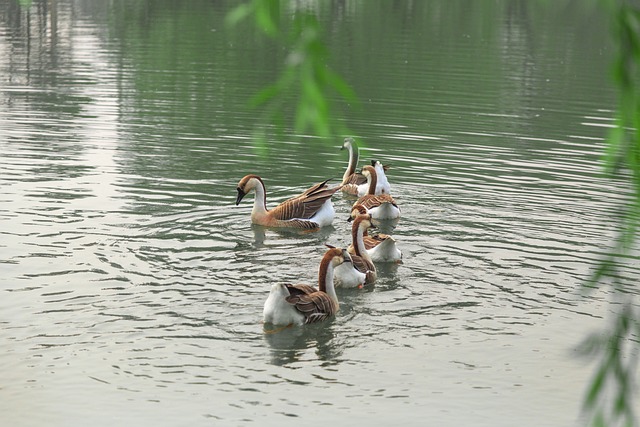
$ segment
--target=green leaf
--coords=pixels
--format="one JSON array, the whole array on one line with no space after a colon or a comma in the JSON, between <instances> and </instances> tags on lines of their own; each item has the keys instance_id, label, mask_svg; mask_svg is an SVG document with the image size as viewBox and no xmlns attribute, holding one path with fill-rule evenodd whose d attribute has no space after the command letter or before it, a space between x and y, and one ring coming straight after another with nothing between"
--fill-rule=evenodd
<instances>
[{"instance_id":1,"label":"green leaf","mask_svg":"<svg viewBox=\"0 0 640 427\"><path fill-rule=\"evenodd\" d=\"M325 70L326 79L334 90L335 90L347 101L356 104L360 103L354 90L336 73L329 69Z\"/></svg>"},{"instance_id":2,"label":"green leaf","mask_svg":"<svg viewBox=\"0 0 640 427\"><path fill-rule=\"evenodd\" d=\"M281 88L277 83L272 85L268 86L263 89L251 98L249 105L254 108L255 108L275 98L279 94L281 93Z\"/></svg>"},{"instance_id":3,"label":"green leaf","mask_svg":"<svg viewBox=\"0 0 640 427\"><path fill-rule=\"evenodd\" d=\"M245 19L254 12L253 6L247 3L238 6L229 12L227 14L225 18L225 24L229 27L235 26L240 22Z\"/></svg>"},{"instance_id":4,"label":"green leaf","mask_svg":"<svg viewBox=\"0 0 640 427\"><path fill-rule=\"evenodd\" d=\"M616 399L614 409L614 413L619 416L623 414L628 412L629 408L628 400L627 400L625 391L623 389L618 395Z\"/></svg>"},{"instance_id":5,"label":"green leaf","mask_svg":"<svg viewBox=\"0 0 640 427\"><path fill-rule=\"evenodd\" d=\"M294 128L297 133L304 133L307 126L309 114L308 109L305 103L299 101L296 111L295 121Z\"/></svg>"},{"instance_id":6,"label":"green leaf","mask_svg":"<svg viewBox=\"0 0 640 427\"><path fill-rule=\"evenodd\" d=\"M260 29L267 35L275 38L279 33L279 24L280 0L254 0L256 11L256 22Z\"/></svg>"},{"instance_id":7,"label":"green leaf","mask_svg":"<svg viewBox=\"0 0 640 427\"><path fill-rule=\"evenodd\" d=\"M622 121L620 117L618 117L615 122L615 126L610 130L607 140L607 146L605 152L605 171L612 177L620 168L620 161L621 151L624 144L625 133Z\"/></svg>"},{"instance_id":8,"label":"green leaf","mask_svg":"<svg viewBox=\"0 0 640 427\"><path fill-rule=\"evenodd\" d=\"M588 407L594 407L598 397L603 391L604 382L608 374L608 366L603 363L600 367L595 377L591 382L585 401L585 405Z\"/></svg>"}]
</instances>

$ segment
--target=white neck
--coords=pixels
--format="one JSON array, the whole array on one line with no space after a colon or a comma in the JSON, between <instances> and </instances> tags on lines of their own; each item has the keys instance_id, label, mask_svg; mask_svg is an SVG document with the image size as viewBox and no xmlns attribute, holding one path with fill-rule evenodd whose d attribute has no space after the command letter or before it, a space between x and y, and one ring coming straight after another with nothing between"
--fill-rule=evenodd
<instances>
[{"instance_id":1,"label":"white neck","mask_svg":"<svg viewBox=\"0 0 640 427\"><path fill-rule=\"evenodd\" d=\"M266 191L262 182L258 180L254 180L254 186L253 186L255 193L254 204L252 210L252 214L264 214L267 212L266 203Z\"/></svg>"},{"instance_id":2,"label":"white neck","mask_svg":"<svg viewBox=\"0 0 640 427\"><path fill-rule=\"evenodd\" d=\"M347 169L343 176L343 184L350 176L355 173L357 166L359 154L353 147L351 144L348 144L347 147L349 154L349 160Z\"/></svg>"}]
</instances>

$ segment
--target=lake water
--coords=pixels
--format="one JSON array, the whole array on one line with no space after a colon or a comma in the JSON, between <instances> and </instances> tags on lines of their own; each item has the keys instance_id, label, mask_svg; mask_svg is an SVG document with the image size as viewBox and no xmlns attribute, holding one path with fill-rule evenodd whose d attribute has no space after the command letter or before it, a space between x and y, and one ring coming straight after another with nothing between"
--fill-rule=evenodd
<instances>
[{"instance_id":1,"label":"lake water","mask_svg":"<svg viewBox=\"0 0 640 427\"><path fill-rule=\"evenodd\" d=\"M388 176L403 215L393 233L404 255L403 265L381 265L376 285L360 290L340 290L341 312L330 322L264 334L261 308L273 282L315 283L324 244L348 245L350 199L335 195L335 226L308 234L278 232L250 225L251 199L235 207L236 182L248 172L264 177L270 207L321 180L341 177L347 160L339 137L331 144L291 132L287 119L282 134L259 120L262 113L247 106L252 95L279 76L287 52L246 23L230 31L223 19L235 2L58 0L23 2L0 0L0 344L0 421L11 426L113 426L293 425L315 419L332 425L545 426L580 425L582 399L594 366L575 349L588 334L603 329L612 310L607 288L583 297L578 289L607 248L617 229L615 215L629 189L604 177L600 161L616 98L608 73L613 54L603 13L578 2L358 1L292 2L282 6L284 19L310 7L323 23L332 66L353 86L362 105L336 104L337 114L363 146L361 164L375 158L391 166ZM627 285L640 281L636 257L623 267ZM267 133L267 152L252 138L257 128Z\"/></svg>"}]
</instances>

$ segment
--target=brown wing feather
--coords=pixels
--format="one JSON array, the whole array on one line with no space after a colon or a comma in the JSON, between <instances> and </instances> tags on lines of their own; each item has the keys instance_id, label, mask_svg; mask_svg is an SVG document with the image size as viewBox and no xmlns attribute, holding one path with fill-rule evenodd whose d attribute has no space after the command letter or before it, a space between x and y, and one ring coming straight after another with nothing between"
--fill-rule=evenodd
<instances>
[{"instance_id":1,"label":"brown wing feather","mask_svg":"<svg viewBox=\"0 0 640 427\"><path fill-rule=\"evenodd\" d=\"M344 185L348 184L352 184L359 185L363 184L367 182L367 180L365 176L359 173L355 173L355 174L350 175Z\"/></svg>"},{"instance_id":2,"label":"brown wing feather","mask_svg":"<svg viewBox=\"0 0 640 427\"><path fill-rule=\"evenodd\" d=\"M381 195L366 195L361 197L354 205L360 204L364 206L365 208L370 209L379 206L383 203L387 202L397 207L397 205L393 197L387 194L383 194Z\"/></svg>"},{"instance_id":3,"label":"brown wing feather","mask_svg":"<svg viewBox=\"0 0 640 427\"><path fill-rule=\"evenodd\" d=\"M352 261L355 268L362 273L366 273L369 271L376 271L376 269L373 263L357 255L351 255Z\"/></svg>"},{"instance_id":4,"label":"brown wing feather","mask_svg":"<svg viewBox=\"0 0 640 427\"><path fill-rule=\"evenodd\" d=\"M308 189L300 195L289 199L283 202L270 211L270 215L277 220L287 220L296 218L303 219L311 218L322 206L340 187L328 188L327 184L327 180Z\"/></svg>"},{"instance_id":5,"label":"brown wing feather","mask_svg":"<svg viewBox=\"0 0 640 427\"><path fill-rule=\"evenodd\" d=\"M365 177L361 174L351 174L347 179L342 185L342 189L343 193L354 195L358 196L358 186L367 182Z\"/></svg>"},{"instance_id":6,"label":"brown wing feather","mask_svg":"<svg viewBox=\"0 0 640 427\"><path fill-rule=\"evenodd\" d=\"M380 233L380 234L372 236L368 235L364 235L363 238L365 249L370 250L374 248L389 238L391 236L384 234ZM355 254L355 249L353 245L354 244L349 244L348 251L351 255Z\"/></svg>"},{"instance_id":7,"label":"brown wing feather","mask_svg":"<svg viewBox=\"0 0 640 427\"><path fill-rule=\"evenodd\" d=\"M337 312L337 307L335 301L324 292L316 291L316 292L309 294L292 295L286 298L286 301L295 306L297 310L301 312L305 317L305 323L312 323L324 320Z\"/></svg>"},{"instance_id":8,"label":"brown wing feather","mask_svg":"<svg viewBox=\"0 0 640 427\"><path fill-rule=\"evenodd\" d=\"M304 295L313 293L318 291L317 289L309 285L303 284L298 284L294 285L290 284L285 285L289 291L290 295Z\"/></svg>"},{"instance_id":9,"label":"brown wing feather","mask_svg":"<svg viewBox=\"0 0 640 427\"><path fill-rule=\"evenodd\" d=\"M309 194L313 194L327 187L327 183L331 180L329 179L326 180L320 183L316 184L303 192L301 195L295 197L293 198L297 198L305 196Z\"/></svg>"},{"instance_id":10,"label":"brown wing feather","mask_svg":"<svg viewBox=\"0 0 640 427\"><path fill-rule=\"evenodd\" d=\"M367 250L371 249L377 246L389 238L390 236L380 233L380 234L372 236L364 236L363 242L364 240L365 247Z\"/></svg>"},{"instance_id":11,"label":"brown wing feather","mask_svg":"<svg viewBox=\"0 0 640 427\"><path fill-rule=\"evenodd\" d=\"M278 223L275 224L280 227L287 227L306 230L311 231L319 229L318 223L312 221L306 220L301 220L295 219L293 220L282 220Z\"/></svg>"},{"instance_id":12,"label":"brown wing feather","mask_svg":"<svg viewBox=\"0 0 640 427\"><path fill-rule=\"evenodd\" d=\"M354 184L346 184L342 186L342 192L347 194L357 196L358 194L358 186Z\"/></svg>"}]
</instances>

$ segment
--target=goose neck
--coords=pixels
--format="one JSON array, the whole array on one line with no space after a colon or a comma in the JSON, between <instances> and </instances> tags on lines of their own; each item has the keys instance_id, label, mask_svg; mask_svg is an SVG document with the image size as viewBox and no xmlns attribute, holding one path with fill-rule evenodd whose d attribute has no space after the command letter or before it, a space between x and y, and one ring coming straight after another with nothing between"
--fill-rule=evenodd
<instances>
[{"instance_id":1,"label":"goose neck","mask_svg":"<svg viewBox=\"0 0 640 427\"><path fill-rule=\"evenodd\" d=\"M343 184L347 182L348 178L356 172L357 165L359 158L359 154L357 150L352 145L348 143L347 148L349 156L348 166L343 176Z\"/></svg>"},{"instance_id":2,"label":"goose neck","mask_svg":"<svg viewBox=\"0 0 640 427\"><path fill-rule=\"evenodd\" d=\"M369 175L367 179L369 184L368 194L371 195L375 195L376 191L377 183L377 175L375 171L375 169L371 168L370 171Z\"/></svg>"},{"instance_id":3,"label":"goose neck","mask_svg":"<svg viewBox=\"0 0 640 427\"><path fill-rule=\"evenodd\" d=\"M364 236L367 231L365 227L361 226L361 221L355 221L352 227L352 241L354 249L356 255L364 258L368 258L369 256L364 244Z\"/></svg>"},{"instance_id":4,"label":"goose neck","mask_svg":"<svg viewBox=\"0 0 640 427\"><path fill-rule=\"evenodd\" d=\"M255 194L254 203L252 211L252 214L264 214L267 212L266 203L266 190L264 185L261 180L256 180L254 187Z\"/></svg>"},{"instance_id":5,"label":"goose neck","mask_svg":"<svg viewBox=\"0 0 640 427\"><path fill-rule=\"evenodd\" d=\"M334 286L334 268L332 264L332 257L324 257L321 262L319 269L318 289L323 292L327 293L337 304L337 300L338 301Z\"/></svg>"}]
</instances>

